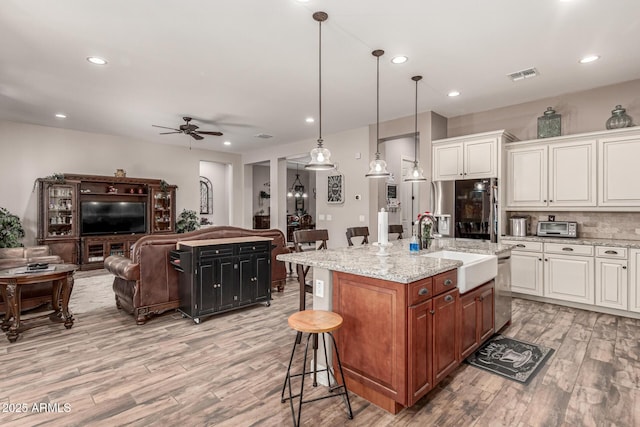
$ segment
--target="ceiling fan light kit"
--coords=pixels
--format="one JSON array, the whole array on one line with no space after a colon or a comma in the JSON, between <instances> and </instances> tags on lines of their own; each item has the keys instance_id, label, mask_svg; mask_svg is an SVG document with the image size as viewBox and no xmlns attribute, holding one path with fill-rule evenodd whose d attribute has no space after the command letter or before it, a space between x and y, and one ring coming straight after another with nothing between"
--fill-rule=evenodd
<instances>
[{"instance_id":1,"label":"ceiling fan light kit","mask_svg":"<svg viewBox=\"0 0 640 427\"><path fill-rule=\"evenodd\" d=\"M321 34L322 23L328 19L328 15L324 12L315 12L313 15L313 19L319 23L319 113L318 117L319 129L319 136L317 142L317 147L310 151L311 160L305 167L305 169L318 171L335 169L335 165L330 161L331 154L329 150L323 147L322 132L322 82L321 73L322 69L321 40L322 42Z\"/></svg>"},{"instance_id":2,"label":"ceiling fan light kit","mask_svg":"<svg viewBox=\"0 0 640 427\"><path fill-rule=\"evenodd\" d=\"M381 158L379 150L379 65L380 57L384 54L384 50L373 50L372 55L376 57L377 66L376 87L377 98L376 99L376 148L375 159L370 162L370 171L364 176L368 178L385 178L391 176L387 169L387 163Z\"/></svg>"},{"instance_id":3,"label":"ceiling fan light kit","mask_svg":"<svg viewBox=\"0 0 640 427\"><path fill-rule=\"evenodd\" d=\"M416 93L415 98L415 115L414 142L414 165L408 172L404 179L405 182L425 182L426 180L423 173L423 169L419 166L418 159L418 154L417 150L418 146L418 139L417 120L418 114L417 110L418 102L418 83L422 78L422 76L414 76L411 78L415 83L415 89Z\"/></svg>"}]
</instances>

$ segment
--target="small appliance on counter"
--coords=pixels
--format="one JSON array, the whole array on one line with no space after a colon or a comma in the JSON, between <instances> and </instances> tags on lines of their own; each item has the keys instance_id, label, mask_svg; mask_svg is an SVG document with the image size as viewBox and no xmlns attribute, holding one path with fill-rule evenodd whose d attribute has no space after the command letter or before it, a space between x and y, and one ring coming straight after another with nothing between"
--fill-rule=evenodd
<instances>
[{"instance_id":1,"label":"small appliance on counter","mask_svg":"<svg viewBox=\"0 0 640 427\"><path fill-rule=\"evenodd\" d=\"M515 215L510 218L511 236L524 237L530 234L530 216L526 215Z\"/></svg>"},{"instance_id":2,"label":"small appliance on counter","mask_svg":"<svg viewBox=\"0 0 640 427\"><path fill-rule=\"evenodd\" d=\"M537 227L537 236L546 237L556 237L577 238L577 222L569 221L539 221Z\"/></svg>"}]
</instances>

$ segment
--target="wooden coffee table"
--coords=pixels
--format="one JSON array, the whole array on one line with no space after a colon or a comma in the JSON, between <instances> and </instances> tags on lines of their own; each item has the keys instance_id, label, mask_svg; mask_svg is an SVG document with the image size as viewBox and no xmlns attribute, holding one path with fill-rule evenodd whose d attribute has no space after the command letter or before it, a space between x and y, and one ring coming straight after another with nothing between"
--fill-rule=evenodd
<instances>
[{"instance_id":1,"label":"wooden coffee table","mask_svg":"<svg viewBox=\"0 0 640 427\"><path fill-rule=\"evenodd\" d=\"M25 267L0 270L0 290L5 303L5 316L1 326L2 330L6 331L7 339L12 343L17 340L21 332L25 329L21 323L21 297L22 287L52 281L52 300L53 312L40 316L28 318L31 320L48 316L52 322L64 323L65 328L70 329L73 325L74 319L68 308L68 305L74 282L73 276L78 267L72 264L50 264L55 268L51 271L29 272L24 273Z\"/></svg>"}]
</instances>

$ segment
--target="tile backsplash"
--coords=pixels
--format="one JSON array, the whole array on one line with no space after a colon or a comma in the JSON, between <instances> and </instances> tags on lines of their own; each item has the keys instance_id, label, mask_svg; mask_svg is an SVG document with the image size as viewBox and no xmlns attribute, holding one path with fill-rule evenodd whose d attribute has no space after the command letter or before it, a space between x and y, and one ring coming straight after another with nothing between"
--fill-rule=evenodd
<instances>
[{"instance_id":1,"label":"tile backsplash","mask_svg":"<svg viewBox=\"0 0 640 427\"><path fill-rule=\"evenodd\" d=\"M517 212L507 212L507 218L518 215L529 215L531 219L530 224L530 233L535 235L538 221L547 221L549 215L555 215L555 221L576 221L578 224L578 237L583 238L598 238L632 240L640 240L640 212L563 212L549 211L541 212L517 211ZM505 229L509 233L509 223Z\"/></svg>"}]
</instances>

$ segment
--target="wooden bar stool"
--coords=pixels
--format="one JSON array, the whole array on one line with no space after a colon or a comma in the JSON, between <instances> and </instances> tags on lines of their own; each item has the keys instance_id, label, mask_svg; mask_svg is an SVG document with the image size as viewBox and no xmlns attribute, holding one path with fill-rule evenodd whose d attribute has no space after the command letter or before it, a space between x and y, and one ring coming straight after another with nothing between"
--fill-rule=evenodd
<instances>
[{"instance_id":1,"label":"wooden bar stool","mask_svg":"<svg viewBox=\"0 0 640 427\"><path fill-rule=\"evenodd\" d=\"M304 310L292 314L288 319L289 326L298 333L294 344L281 395L281 403L289 400L294 423L296 427L300 425L300 420L302 404L333 397L342 396L348 410L348 418L353 420L353 415L337 346L332 332L342 327L343 319L338 313L320 310ZM326 372L329 385L329 394L308 400L303 400L305 376L309 373L306 369L309 340L313 338L312 344L313 348L313 386L317 387L317 372ZM302 373L291 375L291 367L299 337L303 333L308 333L304 356ZM328 361L326 335L331 337L336 356L341 377L342 384L338 384L336 377ZM326 365L325 369L318 370L317 365L318 334L322 334L322 338ZM300 394L292 395L291 377L301 377ZM299 398L297 416L293 402L294 398ZM289 396L285 399L285 391L288 387ZM343 389L338 394L333 391ZM334 385L331 385L331 378L333 378Z\"/></svg>"}]
</instances>

